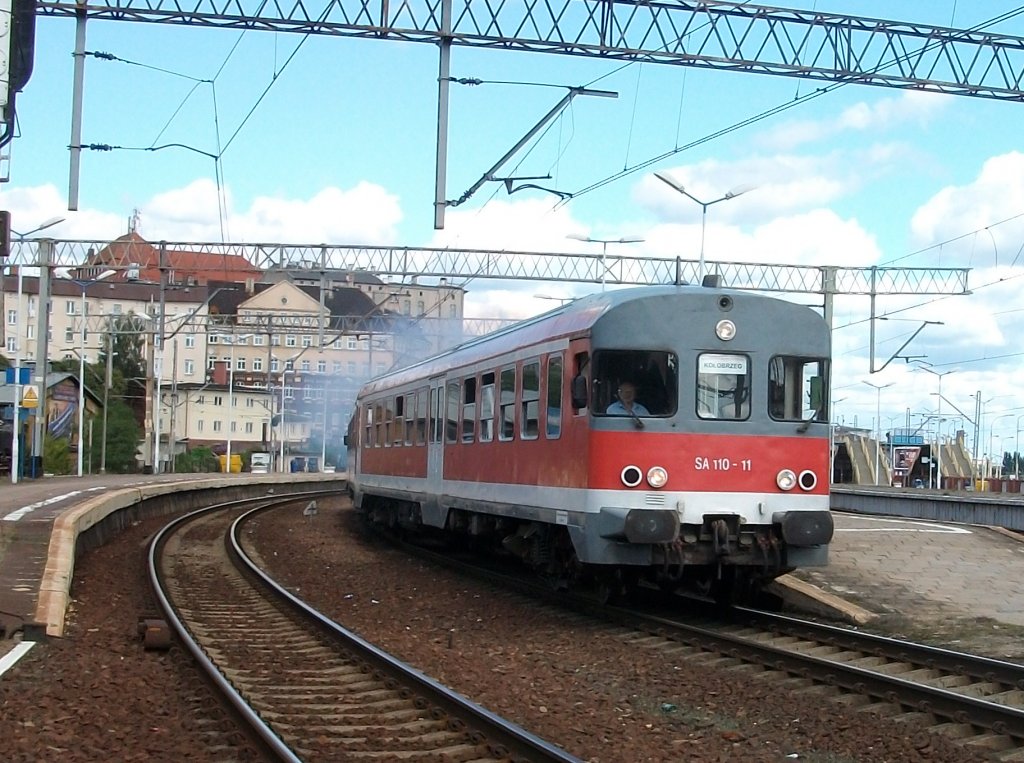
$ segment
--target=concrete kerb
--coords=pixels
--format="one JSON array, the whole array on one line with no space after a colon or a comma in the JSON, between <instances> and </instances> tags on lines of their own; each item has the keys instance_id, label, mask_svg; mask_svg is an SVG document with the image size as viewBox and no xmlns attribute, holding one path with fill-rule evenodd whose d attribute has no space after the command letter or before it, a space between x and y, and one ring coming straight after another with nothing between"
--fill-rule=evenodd
<instances>
[{"instance_id":1,"label":"concrete kerb","mask_svg":"<svg viewBox=\"0 0 1024 763\"><path fill-rule=\"evenodd\" d=\"M114 512L142 502L142 490L135 488L128 488L93 498L63 513L55 519L48 548L47 561L41 581L35 617L37 622L45 623L47 636L63 636L64 622L73 576L77 540L80 533L102 520Z\"/></svg>"}]
</instances>

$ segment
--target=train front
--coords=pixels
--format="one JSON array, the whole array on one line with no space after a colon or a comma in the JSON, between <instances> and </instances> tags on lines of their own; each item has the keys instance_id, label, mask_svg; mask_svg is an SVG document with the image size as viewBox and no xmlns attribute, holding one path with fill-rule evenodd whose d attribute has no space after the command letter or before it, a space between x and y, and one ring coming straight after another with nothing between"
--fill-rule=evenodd
<instances>
[{"instance_id":1,"label":"train front","mask_svg":"<svg viewBox=\"0 0 1024 763\"><path fill-rule=\"evenodd\" d=\"M828 404L830 339L828 325L813 309L751 293L699 287L680 287L617 303L594 324L591 339L589 402L591 417L586 526L574 528L574 544L584 561L654 578L661 586L694 588L721 598L743 598L766 581L797 567L826 565L833 524L829 508L830 445Z\"/></svg>"}]
</instances>

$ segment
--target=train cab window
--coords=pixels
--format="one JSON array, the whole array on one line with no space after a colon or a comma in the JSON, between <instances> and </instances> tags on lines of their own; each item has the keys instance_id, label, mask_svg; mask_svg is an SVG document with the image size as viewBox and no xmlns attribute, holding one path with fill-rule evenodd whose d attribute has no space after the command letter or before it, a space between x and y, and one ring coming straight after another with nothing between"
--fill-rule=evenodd
<instances>
[{"instance_id":1,"label":"train cab window","mask_svg":"<svg viewBox=\"0 0 1024 763\"><path fill-rule=\"evenodd\" d=\"M376 432L374 446L377 447L384 447L387 441L387 430L386 432L387 423L386 408L383 402L378 402L375 408L375 428Z\"/></svg>"},{"instance_id":2,"label":"train cab window","mask_svg":"<svg viewBox=\"0 0 1024 763\"><path fill-rule=\"evenodd\" d=\"M697 358L696 412L701 419L731 420L746 420L750 414L750 360L746 355L717 353L702 353Z\"/></svg>"},{"instance_id":3,"label":"train cab window","mask_svg":"<svg viewBox=\"0 0 1024 763\"><path fill-rule=\"evenodd\" d=\"M463 387L461 440L464 442L472 442L474 437L477 397L476 393L477 389L477 381L475 377L469 377L464 380Z\"/></svg>"},{"instance_id":4,"label":"train cab window","mask_svg":"<svg viewBox=\"0 0 1024 763\"><path fill-rule=\"evenodd\" d=\"M523 364L521 403L522 407L521 426L521 438L525 440L537 439L539 435L540 391L539 387L540 381L540 365L537 361Z\"/></svg>"},{"instance_id":5,"label":"train cab window","mask_svg":"<svg viewBox=\"0 0 1024 763\"><path fill-rule=\"evenodd\" d=\"M457 382L450 382L447 386L447 398L445 416L445 439L446 443L456 443L458 440L458 420L460 400L460 384Z\"/></svg>"},{"instance_id":6,"label":"train cab window","mask_svg":"<svg viewBox=\"0 0 1024 763\"><path fill-rule=\"evenodd\" d=\"M545 432L548 439L557 439L560 435L561 426L563 363L561 355L550 355L548 361L546 384L546 393L547 399Z\"/></svg>"},{"instance_id":7,"label":"train cab window","mask_svg":"<svg viewBox=\"0 0 1024 763\"><path fill-rule=\"evenodd\" d=\"M431 443L440 443L443 441L444 421L444 387L432 387L430 400L431 416L429 437Z\"/></svg>"},{"instance_id":8,"label":"train cab window","mask_svg":"<svg viewBox=\"0 0 1024 763\"><path fill-rule=\"evenodd\" d=\"M623 407L618 393L624 383L629 382L633 385L639 416L671 416L676 412L678 396L678 358L673 352L646 350L600 350L594 352L593 361L592 386L590 405L594 415L622 415Z\"/></svg>"},{"instance_id":9,"label":"train cab window","mask_svg":"<svg viewBox=\"0 0 1024 763\"><path fill-rule=\"evenodd\" d=\"M494 418L494 397L495 375L493 372L481 374L480 383L479 426L479 441L484 442L489 442L493 440Z\"/></svg>"},{"instance_id":10,"label":"train cab window","mask_svg":"<svg viewBox=\"0 0 1024 763\"><path fill-rule=\"evenodd\" d=\"M429 401L427 389L421 389L416 397L415 442L418 445L425 445L427 437L427 428L428 406Z\"/></svg>"},{"instance_id":11,"label":"train cab window","mask_svg":"<svg viewBox=\"0 0 1024 763\"><path fill-rule=\"evenodd\" d=\"M796 421L828 421L827 383L827 361L819 358L812 359L786 356L774 356L769 363L768 394L769 415L774 419Z\"/></svg>"},{"instance_id":12,"label":"train cab window","mask_svg":"<svg viewBox=\"0 0 1024 763\"><path fill-rule=\"evenodd\" d=\"M508 441L514 439L515 433L515 416L516 372L514 368L501 370L500 379L499 404L499 426L498 437L500 441Z\"/></svg>"}]
</instances>

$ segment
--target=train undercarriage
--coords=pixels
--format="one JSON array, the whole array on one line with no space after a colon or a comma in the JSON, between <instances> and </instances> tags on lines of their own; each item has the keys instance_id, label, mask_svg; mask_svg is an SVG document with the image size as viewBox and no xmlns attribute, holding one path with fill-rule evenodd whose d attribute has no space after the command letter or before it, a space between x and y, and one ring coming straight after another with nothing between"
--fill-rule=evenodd
<instances>
[{"instance_id":1,"label":"train undercarriage","mask_svg":"<svg viewBox=\"0 0 1024 763\"><path fill-rule=\"evenodd\" d=\"M656 587L667 592L679 592L715 600L720 603L748 603L756 598L764 585L793 568L786 566L782 540L774 535L769 526L741 531L734 517L708 517L702 526L682 526L678 537L670 543L649 544L649 564L602 564L581 562L567 526L457 509L449 510L444 530L423 525L419 503L364 495L361 510L368 521L407 536L437 535L450 545L471 548L480 553L514 557L555 588L576 591L592 591L603 601L626 600L639 586Z\"/></svg>"}]
</instances>

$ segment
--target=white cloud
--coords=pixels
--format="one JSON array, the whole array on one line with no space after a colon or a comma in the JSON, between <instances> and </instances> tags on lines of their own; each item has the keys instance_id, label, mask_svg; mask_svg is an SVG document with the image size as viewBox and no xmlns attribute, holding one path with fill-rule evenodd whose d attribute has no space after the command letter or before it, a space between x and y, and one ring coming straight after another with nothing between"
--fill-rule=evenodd
<instances>
[{"instance_id":1,"label":"white cloud","mask_svg":"<svg viewBox=\"0 0 1024 763\"><path fill-rule=\"evenodd\" d=\"M832 140L845 133L855 132L864 134L889 130L910 123L925 124L934 119L947 105L949 99L930 93L907 91L893 97L887 97L869 102L861 101L846 108L833 118L818 120L792 120L780 123L774 127L761 133L756 139L757 145L762 148L779 151L790 151L813 142Z\"/></svg>"},{"instance_id":2,"label":"white cloud","mask_svg":"<svg viewBox=\"0 0 1024 763\"><path fill-rule=\"evenodd\" d=\"M1024 207L1024 153L1014 151L986 160L975 180L964 185L944 187L917 211L910 223L911 231L919 246L935 245L953 239L947 246L959 256L961 262L983 265L1007 264L1018 254L1024 223L1021 218Z\"/></svg>"}]
</instances>

